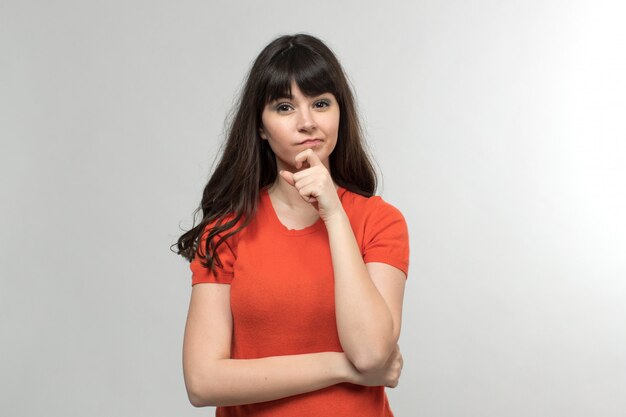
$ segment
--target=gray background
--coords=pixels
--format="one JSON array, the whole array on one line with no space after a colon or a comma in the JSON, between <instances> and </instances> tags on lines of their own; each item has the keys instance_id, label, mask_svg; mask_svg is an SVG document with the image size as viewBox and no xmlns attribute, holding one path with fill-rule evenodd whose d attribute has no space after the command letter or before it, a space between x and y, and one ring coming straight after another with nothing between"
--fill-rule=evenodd
<instances>
[{"instance_id":1,"label":"gray background","mask_svg":"<svg viewBox=\"0 0 626 417\"><path fill-rule=\"evenodd\" d=\"M304 31L321 36L336 51L355 85L370 143L385 179L380 193L405 213L413 240L402 342L406 363L400 387L388 393L397 416L623 416L626 411L626 155L626 52L625 6L620 1L426 1L380 2L347 1L218 3L198 1L4 1L0 1L0 118L1 156L0 413L4 416L186 416L212 414L188 405L182 379L181 345L191 280L186 262L168 251L182 227L188 227L223 132L224 120L251 60L275 35Z\"/></svg>"}]
</instances>

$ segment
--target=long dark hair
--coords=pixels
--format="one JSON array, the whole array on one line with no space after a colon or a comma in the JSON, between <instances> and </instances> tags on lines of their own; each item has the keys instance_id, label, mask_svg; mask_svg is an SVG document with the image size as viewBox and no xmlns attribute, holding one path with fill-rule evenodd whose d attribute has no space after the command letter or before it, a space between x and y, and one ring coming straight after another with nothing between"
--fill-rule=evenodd
<instances>
[{"instance_id":1,"label":"long dark hair","mask_svg":"<svg viewBox=\"0 0 626 417\"><path fill-rule=\"evenodd\" d=\"M203 259L204 266L211 269L221 265L216 249L229 238L243 229L255 215L260 190L274 183L277 176L276 158L267 141L260 139L261 117L264 108L269 102L281 97L290 97L292 80L306 96L315 96L329 92L336 97L340 110L340 116L337 145L329 157L330 172L335 183L351 191L367 197L372 196L376 189L377 178L370 159L364 148L363 137L358 118L354 97L342 68L332 51L320 39L304 34L280 36L266 46L255 60L250 70L229 129L221 157L204 190L201 204L196 213L202 210L202 220L178 239L176 252L191 261L197 252ZM200 248L203 238L207 238L204 247Z\"/></svg>"}]
</instances>

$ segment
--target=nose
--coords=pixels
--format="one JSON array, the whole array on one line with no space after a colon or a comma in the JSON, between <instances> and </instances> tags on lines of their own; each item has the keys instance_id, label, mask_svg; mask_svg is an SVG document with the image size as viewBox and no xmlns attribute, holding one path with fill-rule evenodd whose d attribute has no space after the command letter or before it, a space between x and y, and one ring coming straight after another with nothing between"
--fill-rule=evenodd
<instances>
[{"instance_id":1,"label":"nose","mask_svg":"<svg viewBox=\"0 0 626 417\"><path fill-rule=\"evenodd\" d=\"M310 109L306 109L301 111L299 116L297 129L300 131L309 131L315 129L316 125L313 114Z\"/></svg>"}]
</instances>

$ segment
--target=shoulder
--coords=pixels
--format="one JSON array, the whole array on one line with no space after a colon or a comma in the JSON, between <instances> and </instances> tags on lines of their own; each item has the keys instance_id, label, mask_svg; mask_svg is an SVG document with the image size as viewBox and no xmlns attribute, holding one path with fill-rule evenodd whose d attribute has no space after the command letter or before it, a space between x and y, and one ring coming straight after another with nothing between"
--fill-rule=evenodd
<instances>
[{"instance_id":1,"label":"shoulder","mask_svg":"<svg viewBox=\"0 0 626 417\"><path fill-rule=\"evenodd\" d=\"M366 197L347 191L340 197L351 224L364 259L365 263L374 262L381 262L395 267L407 274L409 263L409 243L408 228L404 217L398 209L379 196Z\"/></svg>"},{"instance_id":2,"label":"shoulder","mask_svg":"<svg viewBox=\"0 0 626 417\"><path fill-rule=\"evenodd\" d=\"M219 219L209 222L204 228L198 242L195 255L191 261L190 266L192 273L192 285L199 283L221 283L228 284L232 281L233 273L233 266L237 258L237 254L238 244L244 229L238 230L242 225L242 221L237 219L235 215L228 215Z\"/></svg>"},{"instance_id":3,"label":"shoulder","mask_svg":"<svg viewBox=\"0 0 626 417\"><path fill-rule=\"evenodd\" d=\"M386 201L380 196L375 195L370 197L363 196L348 190L342 189L340 195L341 200L345 210L349 218L360 219L365 222L376 221L387 218L398 220L405 222L404 216L398 208Z\"/></svg>"},{"instance_id":4,"label":"shoulder","mask_svg":"<svg viewBox=\"0 0 626 417\"><path fill-rule=\"evenodd\" d=\"M225 242L230 247L238 240L241 230L237 233L232 233L239 230L244 223L242 218L237 219L236 214L228 214L209 222L204 228L198 240L198 253L203 257L207 256L203 251L206 246L207 238L214 244Z\"/></svg>"}]
</instances>

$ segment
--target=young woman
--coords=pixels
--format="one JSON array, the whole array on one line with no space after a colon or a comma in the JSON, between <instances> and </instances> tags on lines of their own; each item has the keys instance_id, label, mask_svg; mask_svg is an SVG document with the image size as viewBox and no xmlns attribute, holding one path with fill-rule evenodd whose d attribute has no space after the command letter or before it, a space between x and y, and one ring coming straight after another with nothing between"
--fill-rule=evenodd
<instances>
[{"instance_id":1,"label":"young woman","mask_svg":"<svg viewBox=\"0 0 626 417\"><path fill-rule=\"evenodd\" d=\"M301 34L281 37L270 43L255 60L245 85L220 160L202 194L202 222L179 238L177 251L191 261L192 291L184 341L183 358L185 382L190 400L194 406L217 406L217 416L360 416L392 416L383 387L396 387L403 362L397 344L401 325L402 303L408 263L408 235L405 220L399 211L373 194L376 187L376 175L364 150L353 96L340 64L328 47L315 37Z\"/></svg>"}]
</instances>

